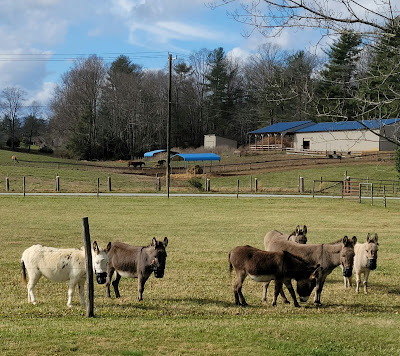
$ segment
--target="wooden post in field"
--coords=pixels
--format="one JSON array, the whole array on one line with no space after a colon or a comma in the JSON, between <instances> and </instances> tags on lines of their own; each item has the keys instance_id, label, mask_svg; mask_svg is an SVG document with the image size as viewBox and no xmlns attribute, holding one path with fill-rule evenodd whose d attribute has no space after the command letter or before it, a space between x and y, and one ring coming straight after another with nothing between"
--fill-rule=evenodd
<instances>
[{"instance_id":1,"label":"wooden post in field","mask_svg":"<svg viewBox=\"0 0 400 356\"><path fill-rule=\"evenodd\" d=\"M237 180L237 200L239 196L239 180Z\"/></svg>"},{"instance_id":2,"label":"wooden post in field","mask_svg":"<svg viewBox=\"0 0 400 356\"><path fill-rule=\"evenodd\" d=\"M299 191L300 193L304 193L304 177L299 177ZM315 186L315 181L314 184Z\"/></svg>"},{"instance_id":3,"label":"wooden post in field","mask_svg":"<svg viewBox=\"0 0 400 356\"><path fill-rule=\"evenodd\" d=\"M111 192L112 191L111 176L108 176L108 191Z\"/></svg>"},{"instance_id":4,"label":"wooden post in field","mask_svg":"<svg viewBox=\"0 0 400 356\"><path fill-rule=\"evenodd\" d=\"M254 177L250 176L250 192L254 191L253 190L253 178Z\"/></svg>"},{"instance_id":5,"label":"wooden post in field","mask_svg":"<svg viewBox=\"0 0 400 356\"><path fill-rule=\"evenodd\" d=\"M89 226L88 217L82 218L83 232L84 247L85 251L86 269L87 297L87 303L86 307L87 313L87 317L94 317L94 293L93 272L92 259L91 246Z\"/></svg>"},{"instance_id":6,"label":"wooden post in field","mask_svg":"<svg viewBox=\"0 0 400 356\"><path fill-rule=\"evenodd\" d=\"M386 192L385 185L383 185L383 193L384 205L385 209L387 207Z\"/></svg>"},{"instance_id":7,"label":"wooden post in field","mask_svg":"<svg viewBox=\"0 0 400 356\"><path fill-rule=\"evenodd\" d=\"M60 178L58 174L56 176L56 192L60 192Z\"/></svg>"},{"instance_id":8,"label":"wooden post in field","mask_svg":"<svg viewBox=\"0 0 400 356\"><path fill-rule=\"evenodd\" d=\"M101 179L97 178L97 198L99 198L100 184L100 180Z\"/></svg>"},{"instance_id":9,"label":"wooden post in field","mask_svg":"<svg viewBox=\"0 0 400 356\"><path fill-rule=\"evenodd\" d=\"M9 192L9 178L7 175L6 180L6 192Z\"/></svg>"},{"instance_id":10,"label":"wooden post in field","mask_svg":"<svg viewBox=\"0 0 400 356\"><path fill-rule=\"evenodd\" d=\"M373 189L374 191L373 186L373 182L371 185L371 207L373 204Z\"/></svg>"},{"instance_id":11,"label":"wooden post in field","mask_svg":"<svg viewBox=\"0 0 400 356\"><path fill-rule=\"evenodd\" d=\"M210 180L211 179L207 178L206 183L206 191L209 192L210 192L211 188L210 187Z\"/></svg>"},{"instance_id":12,"label":"wooden post in field","mask_svg":"<svg viewBox=\"0 0 400 356\"><path fill-rule=\"evenodd\" d=\"M156 190L159 191L161 190L161 178L157 176L156 179Z\"/></svg>"},{"instance_id":13,"label":"wooden post in field","mask_svg":"<svg viewBox=\"0 0 400 356\"><path fill-rule=\"evenodd\" d=\"M313 180L312 196L314 199L315 195L315 180Z\"/></svg>"},{"instance_id":14,"label":"wooden post in field","mask_svg":"<svg viewBox=\"0 0 400 356\"><path fill-rule=\"evenodd\" d=\"M259 179L255 178L255 191L257 194L258 190L258 180Z\"/></svg>"},{"instance_id":15,"label":"wooden post in field","mask_svg":"<svg viewBox=\"0 0 400 356\"><path fill-rule=\"evenodd\" d=\"M26 192L26 178L27 177L23 176L23 194L25 198Z\"/></svg>"}]
</instances>

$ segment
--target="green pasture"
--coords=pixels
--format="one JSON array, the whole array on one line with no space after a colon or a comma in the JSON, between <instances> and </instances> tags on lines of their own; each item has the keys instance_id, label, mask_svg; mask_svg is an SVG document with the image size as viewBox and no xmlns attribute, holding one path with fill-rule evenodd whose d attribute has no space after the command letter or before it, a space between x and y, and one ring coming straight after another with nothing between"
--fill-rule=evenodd
<instances>
[{"instance_id":1,"label":"green pasture","mask_svg":"<svg viewBox=\"0 0 400 356\"><path fill-rule=\"evenodd\" d=\"M393 199L385 210L380 203L375 205L340 199L224 198L197 197L189 198L65 197L0 196L1 235L0 274L0 354L6 355L285 355L398 355L400 332L400 226L398 222L400 202ZM269 289L267 305L261 303L262 286L250 280L245 281L243 292L250 306L244 308L235 306L232 288L233 277L228 274L227 254L234 246L249 244L262 249L265 232L275 229L290 233L297 224L308 225L310 243L331 242L349 234L364 242L367 232L379 233L378 269L370 273L369 295L356 294L354 289L344 290L340 267L328 277L322 295L322 308L316 308L310 300L299 308L283 304L279 298L277 307L271 307L273 287ZM26 288L20 283L20 258L24 249L36 243L57 247L79 247L83 244L82 231L82 217L88 216L92 241L97 240L100 245L117 240L137 245L147 245L153 237L169 239L166 275L163 279L150 278L145 287L143 302L137 303L137 280L122 278L120 285L121 299L106 299L104 286L95 285L95 318L87 318L76 294L73 309L67 309L67 284L39 280L36 290L37 305L28 305Z\"/></svg>"},{"instance_id":2,"label":"green pasture","mask_svg":"<svg viewBox=\"0 0 400 356\"><path fill-rule=\"evenodd\" d=\"M117 193L132 192L156 192L156 177L139 174L140 170L135 171L120 168L126 168L126 162L87 162L63 159L46 155L30 154L17 152L19 163L12 162L11 158L12 152L0 149L0 193L4 193L6 189L6 176L9 180L10 192L19 193L23 192L23 176L26 183L26 192L54 192L56 185L56 176L60 176L60 184L61 192L74 192L95 193L97 189L97 179L100 183L100 192L108 192L108 177L111 177L112 191ZM360 161L343 159L342 161L324 165L310 166L294 169L288 168L269 172L254 170L251 174L241 175L231 174L227 176L210 174L193 177L202 185L200 189L189 183L193 176L181 174L171 174L171 192L201 192L206 178L210 179L211 192L220 193L236 193L238 179L240 193L249 193L255 189L255 177L258 181L258 192L263 193L297 193L298 189L299 177L304 177L306 193L311 193L314 180L343 180L346 173L353 178L391 180L398 185L399 179L398 174L395 170L393 161ZM247 157L227 156L221 157L225 163L236 162L240 159L243 164L251 159L261 161L269 156L256 155ZM165 179L161 178L161 191L165 193ZM155 165L153 161L148 161L147 166ZM321 188L317 184L316 189ZM281 154L281 158L286 156Z\"/></svg>"}]
</instances>

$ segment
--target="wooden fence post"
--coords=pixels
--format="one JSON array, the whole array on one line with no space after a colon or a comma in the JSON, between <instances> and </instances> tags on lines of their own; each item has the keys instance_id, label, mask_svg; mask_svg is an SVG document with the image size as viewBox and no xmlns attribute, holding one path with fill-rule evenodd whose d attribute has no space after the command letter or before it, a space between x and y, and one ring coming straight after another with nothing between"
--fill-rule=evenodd
<instances>
[{"instance_id":1,"label":"wooden fence post","mask_svg":"<svg viewBox=\"0 0 400 356\"><path fill-rule=\"evenodd\" d=\"M161 181L160 177L157 176L156 179L156 190L159 191L161 190Z\"/></svg>"},{"instance_id":2,"label":"wooden fence post","mask_svg":"<svg viewBox=\"0 0 400 356\"><path fill-rule=\"evenodd\" d=\"M384 205L385 209L387 207L386 192L385 185L383 185L383 193Z\"/></svg>"},{"instance_id":3,"label":"wooden fence post","mask_svg":"<svg viewBox=\"0 0 400 356\"><path fill-rule=\"evenodd\" d=\"M58 174L56 176L56 192L60 192L60 178Z\"/></svg>"},{"instance_id":4,"label":"wooden fence post","mask_svg":"<svg viewBox=\"0 0 400 356\"><path fill-rule=\"evenodd\" d=\"M304 193L304 177L299 177L299 187L298 191L301 193ZM315 182L314 183L315 185Z\"/></svg>"},{"instance_id":5,"label":"wooden fence post","mask_svg":"<svg viewBox=\"0 0 400 356\"><path fill-rule=\"evenodd\" d=\"M112 191L112 187L111 176L108 176L108 191L111 192Z\"/></svg>"},{"instance_id":6,"label":"wooden fence post","mask_svg":"<svg viewBox=\"0 0 400 356\"><path fill-rule=\"evenodd\" d=\"M87 295L87 306L86 304L87 317L94 317L94 293L93 272L92 259L91 246L89 226L88 217L82 218L84 247L85 249L86 271Z\"/></svg>"},{"instance_id":7,"label":"wooden fence post","mask_svg":"<svg viewBox=\"0 0 400 356\"><path fill-rule=\"evenodd\" d=\"M26 178L27 177L23 176L23 194L24 198L26 194Z\"/></svg>"},{"instance_id":8,"label":"wooden fence post","mask_svg":"<svg viewBox=\"0 0 400 356\"><path fill-rule=\"evenodd\" d=\"M209 192L210 192L211 188L210 187L210 180L208 177L206 180L206 191Z\"/></svg>"},{"instance_id":9,"label":"wooden fence post","mask_svg":"<svg viewBox=\"0 0 400 356\"><path fill-rule=\"evenodd\" d=\"M7 175L6 180L6 192L9 192L9 178Z\"/></svg>"},{"instance_id":10,"label":"wooden fence post","mask_svg":"<svg viewBox=\"0 0 400 356\"><path fill-rule=\"evenodd\" d=\"M259 179L255 178L255 191L257 194L258 190L258 180Z\"/></svg>"},{"instance_id":11,"label":"wooden fence post","mask_svg":"<svg viewBox=\"0 0 400 356\"><path fill-rule=\"evenodd\" d=\"M100 178L97 178L97 198L99 198L100 186Z\"/></svg>"},{"instance_id":12,"label":"wooden fence post","mask_svg":"<svg viewBox=\"0 0 400 356\"><path fill-rule=\"evenodd\" d=\"M237 180L237 200L239 196L239 180Z\"/></svg>"}]
</instances>

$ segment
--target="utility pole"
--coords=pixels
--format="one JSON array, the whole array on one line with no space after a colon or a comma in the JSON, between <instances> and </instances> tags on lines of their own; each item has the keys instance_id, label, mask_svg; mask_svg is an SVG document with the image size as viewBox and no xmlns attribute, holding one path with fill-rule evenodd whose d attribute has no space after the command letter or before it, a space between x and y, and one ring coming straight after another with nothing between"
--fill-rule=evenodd
<instances>
[{"instance_id":1,"label":"utility pole","mask_svg":"<svg viewBox=\"0 0 400 356\"><path fill-rule=\"evenodd\" d=\"M171 137L171 120L172 98L172 59L173 61L172 54L171 54L168 55L169 66L169 70L168 93L168 109L167 132L167 162L166 175L167 195L169 199L170 193L170 155L171 149L170 145Z\"/></svg>"}]
</instances>

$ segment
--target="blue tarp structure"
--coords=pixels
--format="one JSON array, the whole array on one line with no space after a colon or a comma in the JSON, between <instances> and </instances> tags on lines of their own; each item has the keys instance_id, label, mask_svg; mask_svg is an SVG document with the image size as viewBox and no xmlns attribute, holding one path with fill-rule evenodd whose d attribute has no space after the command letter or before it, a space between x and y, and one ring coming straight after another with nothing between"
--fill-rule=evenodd
<instances>
[{"instance_id":1,"label":"blue tarp structure","mask_svg":"<svg viewBox=\"0 0 400 356\"><path fill-rule=\"evenodd\" d=\"M157 154L160 153L168 151L165 149L158 149L160 150L155 150L144 153L144 157L152 157Z\"/></svg>"},{"instance_id":2,"label":"blue tarp structure","mask_svg":"<svg viewBox=\"0 0 400 356\"><path fill-rule=\"evenodd\" d=\"M177 154L171 157L172 162L173 161L216 161L214 160L220 161L221 159L222 158L218 155L213 153L191 153L187 154Z\"/></svg>"}]
</instances>

